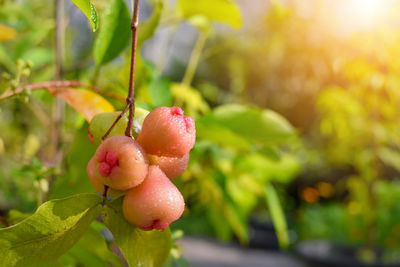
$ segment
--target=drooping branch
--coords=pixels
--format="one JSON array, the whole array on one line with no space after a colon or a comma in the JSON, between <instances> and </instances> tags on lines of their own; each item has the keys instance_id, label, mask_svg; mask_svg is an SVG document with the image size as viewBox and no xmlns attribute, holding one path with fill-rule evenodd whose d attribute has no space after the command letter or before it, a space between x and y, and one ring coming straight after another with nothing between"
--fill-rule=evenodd
<instances>
[{"instance_id":1,"label":"drooping branch","mask_svg":"<svg viewBox=\"0 0 400 267\"><path fill-rule=\"evenodd\" d=\"M77 81L62 80L64 81L51 81L34 84L29 84L18 87L15 91L9 91L4 95L0 97L0 103L5 101L22 93L23 93L25 88L29 90L49 89L66 88L70 87L71 88L79 87L88 89L101 94L120 100L124 101L126 99L120 95L109 92L105 92L99 88Z\"/></svg>"}]
</instances>

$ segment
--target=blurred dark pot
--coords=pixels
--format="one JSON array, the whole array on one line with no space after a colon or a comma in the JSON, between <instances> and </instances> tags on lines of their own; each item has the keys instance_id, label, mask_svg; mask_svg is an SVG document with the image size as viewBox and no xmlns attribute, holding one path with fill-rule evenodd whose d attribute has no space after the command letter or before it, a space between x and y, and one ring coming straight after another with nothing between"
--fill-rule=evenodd
<instances>
[{"instance_id":1,"label":"blurred dark pot","mask_svg":"<svg viewBox=\"0 0 400 267\"><path fill-rule=\"evenodd\" d=\"M275 230L272 223L263 223L259 222L252 220L254 221L250 221L249 228L249 247L254 248L259 248L271 250L279 250L279 245Z\"/></svg>"},{"instance_id":2,"label":"blurred dark pot","mask_svg":"<svg viewBox=\"0 0 400 267\"><path fill-rule=\"evenodd\" d=\"M381 263L383 262L367 263L363 262L357 258L357 252L359 249L358 247L342 244L335 243L327 241L309 241L305 242L302 242L297 245L295 250L298 256L305 260L310 266L321 267L319 266L328 267L396 267L400 267L400 263Z\"/></svg>"}]
</instances>

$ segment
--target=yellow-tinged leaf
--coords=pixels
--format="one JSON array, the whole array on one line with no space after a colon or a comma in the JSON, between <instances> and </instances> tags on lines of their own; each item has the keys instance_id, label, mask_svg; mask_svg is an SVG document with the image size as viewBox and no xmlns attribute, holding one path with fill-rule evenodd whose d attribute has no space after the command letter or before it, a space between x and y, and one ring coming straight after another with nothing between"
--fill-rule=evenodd
<instances>
[{"instance_id":1,"label":"yellow-tinged leaf","mask_svg":"<svg viewBox=\"0 0 400 267\"><path fill-rule=\"evenodd\" d=\"M3 41L13 39L16 35L16 31L14 29L1 24L0 25L0 41Z\"/></svg>"},{"instance_id":2,"label":"yellow-tinged leaf","mask_svg":"<svg viewBox=\"0 0 400 267\"><path fill-rule=\"evenodd\" d=\"M238 30L242 25L243 21L240 9L232 0L178 0L178 9L182 16L187 19L196 26L203 25L207 21L214 21L224 23ZM199 16L193 21L193 17L201 15L200 16L204 17L199 25Z\"/></svg>"},{"instance_id":3,"label":"yellow-tinged leaf","mask_svg":"<svg viewBox=\"0 0 400 267\"><path fill-rule=\"evenodd\" d=\"M114 107L104 98L100 95L94 92L88 90L80 89L62 88L64 89L52 89L48 90L53 94L63 99L79 113L89 122L96 114L106 112L110 112L114 111Z\"/></svg>"}]
</instances>

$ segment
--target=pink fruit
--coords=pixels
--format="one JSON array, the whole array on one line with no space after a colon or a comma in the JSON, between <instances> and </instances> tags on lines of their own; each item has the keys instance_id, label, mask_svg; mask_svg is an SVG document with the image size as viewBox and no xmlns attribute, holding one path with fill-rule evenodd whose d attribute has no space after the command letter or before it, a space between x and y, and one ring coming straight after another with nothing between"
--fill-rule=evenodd
<instances>
[{"instance_id":1,"label":"pink fruit","mask_svg":"<svg viewBox=\"0 0 400 267\"><path fill-rule=\"evenodd\" d=\"M143 147L147 153L159 156L176 157L182 157L191 150L195 142L195 137L196 133L194 120L189 117L183 116L184 112L179 107L159 107L150 112L144 120L141 131L138 136L137 140Z\"/></svg>"},{"instance_id":2,"label":"pink fruit","mask_svg":"<svg viewBox=\"0 0 400 267\"><path fill-rule=\"evenodd\" d=\"M126 220L143 230L151 230L155 229L162 230L169 226L169 224L178 219L179 219L183 212L185 206L183 197L179 191L175 186L161 170L158 166L150 166L148 174L143 183L136 187L128 191L123 201L123 213Z\"/></svg>"},{"instance_id":3,"label":"pink fruit","mask_svg":"<svg viewBox=\"0 0 400 267\"><path fill-rule=\"evenodd\" d=\"M87 172L92 183L106 185L110 187L110 189L122 191L129 189L138 185L143 181L147 174L148 170L148 159L146 154L142 147L136 141L129 137L120 135L118 135L106 139L97 149L95 154L87 166Z\"/></svg>"},{"instance_id":4,"label":"pink fruit","mask_svg":"<svg viewBox=\"0 0 400 267\"><path fill-rule=\"evenodd\" d=\"M104 184L97 178L96 169L94 164L95 162L95 158L93 157L89 162L87 169L88 174L90 182L91 182L94 188L97 192L103 193L104 189ZM117 197L122 195L126 193L126 191L122 191L109 188L107 192L107 195L113 197Z\"/></svg>"},{"instance_id":5,"label":"pink fruit","mask_svg":"<svg viewBox=\"0 0 400 267\"><path fill-rule=\"evenodd\" d=\"M150 162L151 165L156 165L165 173L168 178L173 179L179 176L184 173L188 165L189 158L189 154L185 154L183 157L167 157L152 155L148 155Z\"/></svg>"}]
</instances>

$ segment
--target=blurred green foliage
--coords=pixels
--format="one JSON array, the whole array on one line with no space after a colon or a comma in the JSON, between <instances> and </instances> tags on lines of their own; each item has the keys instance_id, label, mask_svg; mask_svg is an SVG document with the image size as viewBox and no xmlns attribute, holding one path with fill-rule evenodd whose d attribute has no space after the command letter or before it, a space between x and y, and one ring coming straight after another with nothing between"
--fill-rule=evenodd
<instances>
[{"instance_id":1,"label":"blurred green foliage","mask_svg":"<svg viewBox=\"0 0 400 267\"><path fill-rule=\"evenodd\" d=\"M354 201L348 204L342 203L336 203L308 205L296 215L301 219L296 227L301 239L327 239L343 243L363 244L367 241L365 233L367 226L362 212L362 208L358 202ZM377 244L388 249L397 249L400 245L398 240L399 230L399 217L398 219L400 196L399 192L400 187L398 182L391 182L381 181L376 184L376 193L379 200L376 204L376 211L377 235L378 237Z\"/></svg>"}]
</instances>

